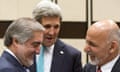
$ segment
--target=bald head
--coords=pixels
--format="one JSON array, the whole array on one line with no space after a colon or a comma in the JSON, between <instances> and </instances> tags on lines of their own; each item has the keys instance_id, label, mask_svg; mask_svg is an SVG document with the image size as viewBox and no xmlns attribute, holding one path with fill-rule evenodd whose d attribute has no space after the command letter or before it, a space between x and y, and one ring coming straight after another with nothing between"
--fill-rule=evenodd
<instances>
[{"instance_id":1,"label":"bald head","mask_svg":"<svg viewBox=\"0 0 120 72\"><path fill-rule=\"evenodd\" d=\"M119 28L117 24L112 20L101 20L103 21L99 21L95 23L90 27L93 28L104 30L118 30Z\"/></svg>"},{"instance_id":2,"label":"bald head","mask_svg":"<svg viewBox=\"0 0 120 72\"><path fill-rule=\"evenodd\" d=\"M120 44L119 40L120 42L119 38L120 40L119 32L119 28L118 26L114 21L110 20L101 20L103 21L99 21L93 24L91 25L93 26L90 26L87 32L86 39L86 45L84 49L86 53L87 52L89 55L91 60L91 64L92 63L96 65L100 65L99 66L103 65L112 60L118 55L119 51Z\"/></svg>"},{"instance_id":3,"label":"bald head","mask_svg":"<svg viewBox=\"0 0 120 72\"><path fill-rule=\"evenodd\" d=\"M117 24L112 20L101 20L103 21L99 21L93 24L92 25L88 30L87 34L88 33L92 33L95 37L96 34L96 38L98 36L105 36L108 37L111 32L115 32L119 30L119 28ZM106 37L104 37L104 38L105 38Z\"/></svg>"}]
</instances>

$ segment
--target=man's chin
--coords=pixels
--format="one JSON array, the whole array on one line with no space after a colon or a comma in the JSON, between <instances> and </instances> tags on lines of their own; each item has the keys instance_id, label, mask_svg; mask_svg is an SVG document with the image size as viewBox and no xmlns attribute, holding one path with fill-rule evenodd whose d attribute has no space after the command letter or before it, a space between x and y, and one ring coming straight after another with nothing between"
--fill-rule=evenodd
<instances>
[{"instance_id":1,"label":"man's chin","mask_svg":"<svg viewBox=\"0 0 120 72\"><path fill-rule=\"evenodd\" d=\"M99 61L97 60L92 61L88 62L93 65L98 65L99 63Z\"/></svg>"},{"instance_id":2,"label":"man's chin","mask_svg":"<svg viewBox=\"0 0 120 72\"><path fill-rule=\"evenodd\" d=\"M33 64L33 60L29 61L26 63L27 68L28 67L29 67Z\"/></svg>"},{"instance_id":3,"label":"man's chin","mask_svg":"<svg viewBox=\"0 0 120 72\"><path fill-rule=\"evenodd\" d=\"M47 42L43 44L44 46L49 47L55 43L53 42Z\"/></svg>"},{"instance_id":4,"label":"man's chin","mask_svg":"<svg viewBox=\"0 0 120 72\"><path fill-rule=\"evenodd\" d=\"M93 65L97 65L97 63L95 62L88 62Z\"/></svg>"}]
</instances>

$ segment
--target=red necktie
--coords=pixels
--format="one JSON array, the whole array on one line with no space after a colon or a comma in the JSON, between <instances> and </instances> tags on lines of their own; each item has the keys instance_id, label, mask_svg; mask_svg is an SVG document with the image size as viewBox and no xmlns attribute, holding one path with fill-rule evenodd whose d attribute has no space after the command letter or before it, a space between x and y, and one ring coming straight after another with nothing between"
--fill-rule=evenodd
<instances>
[{"instance_id":1,"label":"red necktie","mask_svg":"<svg viewBox=\"0 0 120 72\"><path fill-rule=\"evenodd\" d=\"M98 67L97 72L102 72L100 67Z\"/></svg>"}]
</instances>

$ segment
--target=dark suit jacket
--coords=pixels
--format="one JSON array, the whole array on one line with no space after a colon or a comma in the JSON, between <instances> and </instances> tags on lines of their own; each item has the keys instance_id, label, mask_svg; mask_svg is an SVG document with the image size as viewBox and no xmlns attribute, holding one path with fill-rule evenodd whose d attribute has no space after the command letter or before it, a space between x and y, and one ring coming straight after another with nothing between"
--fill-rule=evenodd
<instances>
[{"instance_id":1,"label":"dark suit jacket","mask_svg":"<svg viewBox=\"0 0 120 72\"><path fill-rule=\"evenodd\" d=\"M96 66L95 65L87 64L86 64L84 68L83 72L96 72ZM112 69L112 71L110 72L120 72L120 56L119 58Z\"/></svg>"},{"instance_id":2,"label":"dark suit jacket","mask_svg":"<svg viewBox=\"0 0 120 72\"><path fill-rule=\"evenodd\" d=\"M0 72L26 72L24 68L22 66L16 59L17 58L15 58L7 52L5 50L0 58Z\"/></svg>"},{"instance_id":3,"label":"dark suit jacket","mask_svg":"<svg viewBox=\"0 0 120 72\"><path fill-rule=\"evenodd\" d=\"M82 72L81 55L81 52L80 52L74 48L70 46L63 43L62 41L58 40L57 40L55 44L55 46L53 56L51 68L51 71L49 72ZM36 72L35 69L35 65L34 65L30 68L32 69L31 72ZM63 51L63 54L60 52Z\"/></svg>"}]
</instances>

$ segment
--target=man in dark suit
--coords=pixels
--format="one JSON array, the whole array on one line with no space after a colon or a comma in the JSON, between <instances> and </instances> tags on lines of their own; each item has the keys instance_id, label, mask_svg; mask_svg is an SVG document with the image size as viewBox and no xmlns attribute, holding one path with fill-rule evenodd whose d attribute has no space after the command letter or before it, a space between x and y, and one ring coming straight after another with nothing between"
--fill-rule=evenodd
<instances>
[{"instance_id":1,"label":"man in dark suit","mask_svg":"<svg viewBox=\"0 0 120 72\"><path fill-rule=\"evenodd\" d=\"M44 65L41 65L38 67L34 67L38 65L38 64L40 64L36 62L37 65L35 65L30 69L34 70L31 72L35 72L36 68L37 70L37 72L42 72L40 71L47 72L82 72L81 56L81 52L77 50L71 46L68 45L64 43L60 40L59 41L58 36L60 29L61 24L60 24L62 19L61 10L59 6L52 2L48 1L44 1L46 0L42 1L41 1L33 11L33 15L35 19L43 25L46 29L44 33L44 35L43 44L42 44L44 48ZM43 67L43 71L40 67L41 66ZM38 62L40 61L41 62L38 58ZM41 70L38 70L39 69Z\"/></svg>"},{"instance_id":2,"label":"man in dark suit","mask_svg":"<svg viewBox=\"0 0 120 72\"><path fill-rule=\"evenodd\" d=\"M20 18L16 20L11 23L7 30L5 34L4 45L7 47L0 58L0 72L29 72L28 68L27 70L26 68L32 65L34 61L34 55L39 53L40 45L43 39L43 31L45 30L43 26L39 23L33 19L29 18Z\"/></svg>"},{"instance_id":3,"label":"man in dark suit","mask_svg":"<svg viewBox=\"0 0 120 72\"><path fill-rule=\"evenodd\" d=\"M120 31L118 25L112 20L101 20L103 21L99 21L91 25L93 26L89 27L88 32L87 30L86 41L85 52L89 55L90 61L89 63L85 65L84 70L84 72L120 72L120 57L119 53L120 49Z\"/></svg>"}]
</instances>

